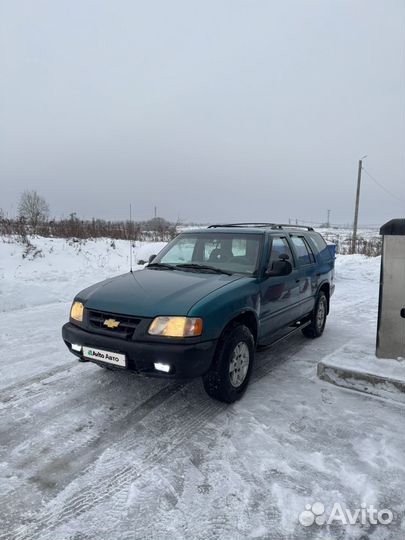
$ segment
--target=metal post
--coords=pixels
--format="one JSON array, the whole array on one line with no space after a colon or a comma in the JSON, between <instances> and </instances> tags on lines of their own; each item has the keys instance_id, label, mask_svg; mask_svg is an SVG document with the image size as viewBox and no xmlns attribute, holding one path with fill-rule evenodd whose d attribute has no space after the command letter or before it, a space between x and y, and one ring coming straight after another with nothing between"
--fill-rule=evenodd
<instances>
[{"instance_id":1,"label":"metal post","mask_svg":"<svg viewBox=\"0 0 405 540\"><path fill-rule=\"evenodd\" d=\"M130 220L129 225L129 231L130 249L130 271L132 274L133 269L132 264L132 206L130 202L129 209Z\"/></svg>"},{"instance_id":2,"label":"metal post","mask_svg":"<svg viewBox=\"0 0 405 540\"><path fill-rule=\"evenodd\" d=\"M351 252L355 254L357 237L358 217L359 207L360 191L361 179L362 163L362 159L359 160L358 169L357 185L356 196L355 210L353 228L352 243L352 247Z\"/></svg>"}]
</instances>

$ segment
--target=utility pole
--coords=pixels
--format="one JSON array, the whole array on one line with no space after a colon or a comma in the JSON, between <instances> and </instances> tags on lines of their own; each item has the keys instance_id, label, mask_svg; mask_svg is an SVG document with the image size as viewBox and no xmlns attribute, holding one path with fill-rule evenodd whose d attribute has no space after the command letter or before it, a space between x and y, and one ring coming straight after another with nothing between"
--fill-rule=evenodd
<instances>
[{"instance_id":1,"label":"utility pole","mask_svg":"<svg viewBox=\"0 0 405 540\"><path fill-rule=\"evenodd\" d=\"M361 178L362 164L362 160L368 156L364 156L359 160L358 169L357 184L356 197L355 210L353 228L352 243L352 247L351 251L353 255L355 253L357 237L358 217L359 208L360 192Z\"/></svg>"},{"instance_id":2,"label":"utility pole","mask_svg":"<svg viewBox=\"0 0 405 540\"><path fill-rule=\"evenodd\" d=\"M331 211L329 208L327 211L327 228L330 228L330 215Z\"/></svg>"},{"instance_id":3,"label":"utility pole","mask_svg":"<svg viewBox=\"0 0 405 540\"><path fill-rule=\"evenodd\" d=\"M156 220L157 214L157 208L155 204L154 209L154 217Z\"/></svg>"}]
</instances>

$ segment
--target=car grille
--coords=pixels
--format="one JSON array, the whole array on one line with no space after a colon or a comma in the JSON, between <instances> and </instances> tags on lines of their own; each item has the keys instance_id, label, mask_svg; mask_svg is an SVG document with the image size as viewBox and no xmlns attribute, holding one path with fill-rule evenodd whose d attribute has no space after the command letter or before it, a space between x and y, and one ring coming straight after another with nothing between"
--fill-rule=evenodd
<instances>
[{"instance_id":1,"label":"car grille","mask_svg":"<svg viewBox=\"0 0 405 540\"><path fill-rule=\"evenodd\" d=\"M116 336L125 339L131 339L141 319L136 317L119 315L111 313L91 310L88 313L88 321L91 328ZM120 323L116 328L110 328L104 324L105 321L110 319Z\"/></svg>"}]
</instances>

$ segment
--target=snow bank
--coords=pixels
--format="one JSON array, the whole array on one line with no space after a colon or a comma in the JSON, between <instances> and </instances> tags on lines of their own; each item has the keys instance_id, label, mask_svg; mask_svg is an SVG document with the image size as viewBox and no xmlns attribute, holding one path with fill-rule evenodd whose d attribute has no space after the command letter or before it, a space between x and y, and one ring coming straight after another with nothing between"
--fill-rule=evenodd
<instances>
[{"instance_id":1,"label":"snow bank","mask_svg":"<svg viewBox=\"0 0 405 540\"><path fill-rule=\"evenodd\" d=\"M336 279L349 280L354 280L358 282L367 281L378 282L381 262L381 257L368 257L364 255L338 255L335 262Z\"/></svg>"},{"instance_id":2,"label":"snow bank","mask_svg":"<svg viewBox=\"0 0 405 540\"><path fill-rule=\"evenodd\" d=\"M25 257L27 247L23 245L14 237L0 237L0 311L9 311L51 303L70 301L77 292L87 286L111 276L125 273L129 268L129 242L121 240L101 239L82 241L77 241L55 238L32 237L28 240L37 248ZM133 255L134 270L143 266L136 264L139 260L147 260L149 256L161 250L166 243L160 242L134 242Z\"/></svg>"}]
</instances>

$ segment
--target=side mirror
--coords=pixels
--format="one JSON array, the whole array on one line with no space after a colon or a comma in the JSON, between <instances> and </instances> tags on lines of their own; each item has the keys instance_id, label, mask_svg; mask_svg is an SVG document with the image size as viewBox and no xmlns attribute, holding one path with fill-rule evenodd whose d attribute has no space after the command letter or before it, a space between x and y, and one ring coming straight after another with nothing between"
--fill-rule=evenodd
<instances>
[{"instance_id":1,"label":"side mirror","mask_svg":"<svg viewBox=\"0 0 405 540\"><path fill-rule=\"evenodd\" d=\"M288 275L292 273L292 266L290 262L284 259L282 259L274 262L272 266L272 269L267 271L266 274L268 276L284 276Z\"/></svg>"},{"instance_id":2,"label":"side mirror","mask_svg":"<svg viewBox=\"0 0 405 540\"><path fill-rule=\"evenodd\" d=\"M156 254L153 254L149 257L148 261L149 265L156 257Z\"/></svg>"}]
</instances>

